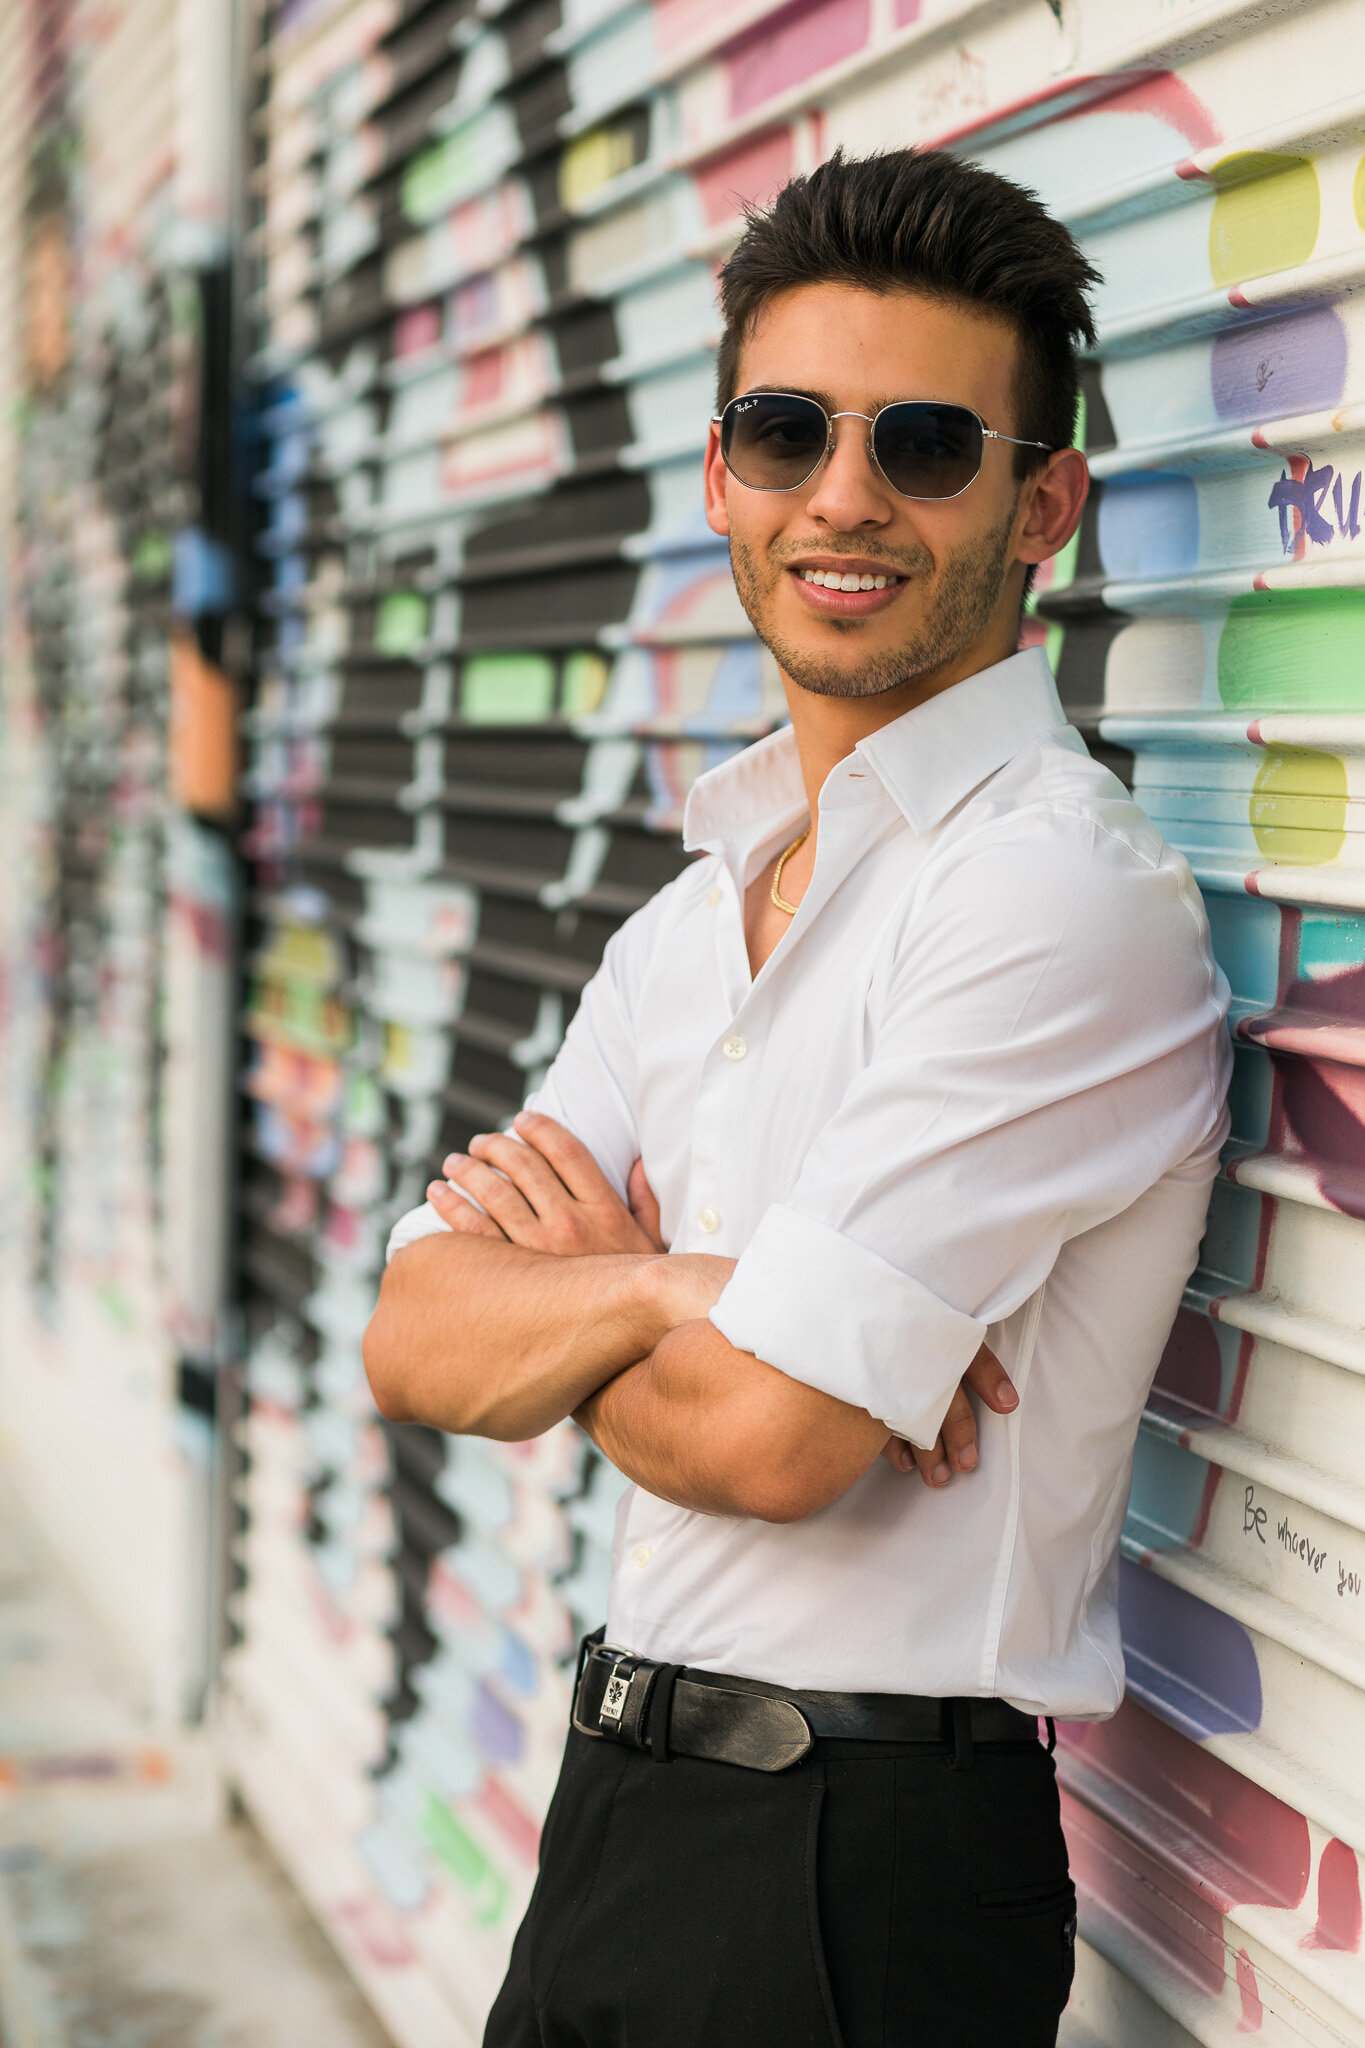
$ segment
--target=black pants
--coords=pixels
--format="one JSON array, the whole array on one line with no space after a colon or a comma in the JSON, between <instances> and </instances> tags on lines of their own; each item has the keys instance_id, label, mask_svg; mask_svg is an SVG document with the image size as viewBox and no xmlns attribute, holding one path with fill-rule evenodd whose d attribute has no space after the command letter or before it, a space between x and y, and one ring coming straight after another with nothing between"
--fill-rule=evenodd
<instances>
[{"instance_id":1,"label":"black pants","mask_svg":"<svg viewBox=\"0 0 1365 2048\"><path fill-rule=\"evenodd\" d=\"M1074 1965L1074 1906L1052 1761L1041 1744L978 1746L969 1768L953 1771L945 1748L823 1741L805 1762L777 1776L681 1757L662 1764L646 1754L572 1732L542 1843L540 1875L485 2035L484 2048L1053 2048Z\"/></svg>"}]
</instances>

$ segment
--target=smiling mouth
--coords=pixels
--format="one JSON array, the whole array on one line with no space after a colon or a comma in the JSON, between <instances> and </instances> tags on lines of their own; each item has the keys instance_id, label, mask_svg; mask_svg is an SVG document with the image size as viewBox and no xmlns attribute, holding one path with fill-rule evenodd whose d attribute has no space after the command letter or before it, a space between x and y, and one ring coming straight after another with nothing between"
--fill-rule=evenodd
<instances>
[{"instance_id":1,"label":"smiling mouth","mask_svg":"<svg viewBox=\"0 0 1365 2048\"><path fill-rule=\"evenodd\" d=\"M909 578L866 561L848 566L801 563L792 564L786 572L799 591L799 601L809 616L835 622L853 623L874 616L895 603Z\"/></svg>"}]
</instances>

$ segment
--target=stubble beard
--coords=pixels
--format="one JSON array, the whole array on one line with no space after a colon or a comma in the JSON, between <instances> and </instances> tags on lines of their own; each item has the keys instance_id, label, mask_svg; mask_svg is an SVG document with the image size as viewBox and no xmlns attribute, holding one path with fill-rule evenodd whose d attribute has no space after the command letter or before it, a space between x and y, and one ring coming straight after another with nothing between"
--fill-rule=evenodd
<instances>
[{"instance_id":1,"label":"stubble beard","mask_svg":"<svg viewBox=\"0 0 1365 2048\"><path fill-rule=\"evenodd\" d=\"M1004 520L986 534L946 554L937 581L937 590L913 638L898 647L859 655L854 637L861 631L859 621L830 621L852 640L847 664L836 666L774 632L765 617L766 602L787 570L779 554L769 554L774 576L765 590L756 554L741 538L731 536L732 569L739 599L758 636L766 644L780 668L799 688L826 697L855 698L876 696L933 675L969 648L985 631L996 608L1012 555L1011 538L1015 509L1012 505ZM933 559L925 548L910 556L900 551L887 567L910 578L932 574ZM864 560L874 558L865 545L860 549L824 549L826 553L843 552Z\"/></svg>"}]
</instances>

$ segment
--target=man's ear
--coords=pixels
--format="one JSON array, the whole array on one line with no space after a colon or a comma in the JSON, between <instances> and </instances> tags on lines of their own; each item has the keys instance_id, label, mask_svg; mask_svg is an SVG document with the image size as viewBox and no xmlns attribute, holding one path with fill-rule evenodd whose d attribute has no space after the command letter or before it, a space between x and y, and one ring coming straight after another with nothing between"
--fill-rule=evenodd
<instances>
[{"instance_id":1,"label":"man's ear","mask_svg":"<svg viewBox=\"0 0 1365 2048\"><path fill-rule=\"evenodd\" d=\"M1058 554L1071 539L1079 525L1089 491L1090 475L1085 456L1079 449L1069 448L1053 452L1044 468L1031 478L1025 480L1022 507L1024 514L1015 559L1034 566Z\"/></svg>"},{"instance_id":2,"label":"man's ear","mask_svg":"<svg viewBox=\"0 0 1365 2048\"><path fill-rule=\"evenodd\" d=\"M719 426L713 421L709 428L707 445L704 458L704 484L706 520L712 531L722 537L728 537L730 530L727 491L728 473L721 454Z\"/></svg>"}]
</instances>

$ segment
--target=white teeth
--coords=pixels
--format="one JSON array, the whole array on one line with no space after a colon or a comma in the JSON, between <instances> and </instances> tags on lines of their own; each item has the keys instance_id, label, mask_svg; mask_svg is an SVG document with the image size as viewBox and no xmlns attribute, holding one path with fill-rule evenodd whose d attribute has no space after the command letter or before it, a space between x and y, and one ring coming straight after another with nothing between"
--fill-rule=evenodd
<instances>
[{"instance_id":1,"label":"white teeth","mask_svg":"<svg viewBox=\"0 0 1365 2048\"><path fill-rule=\"evenodd\" d=\"M894 574L869 575L841 574L837 572L818 569L804 569L801 573L804 580L818 587L852 592L876 589L880 590L903 580Z\"/></svg>"}]
</instances>

